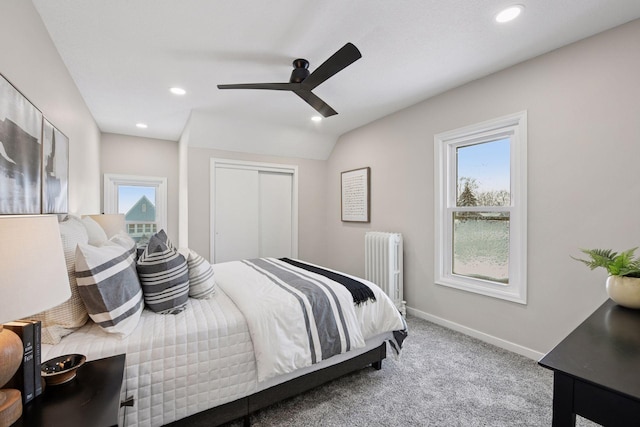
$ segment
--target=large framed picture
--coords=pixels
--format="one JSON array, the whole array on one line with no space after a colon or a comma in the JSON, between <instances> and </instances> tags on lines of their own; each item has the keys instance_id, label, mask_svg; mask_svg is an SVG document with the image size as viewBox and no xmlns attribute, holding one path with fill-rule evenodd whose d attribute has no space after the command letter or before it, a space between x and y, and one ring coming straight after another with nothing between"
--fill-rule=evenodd
<instances>
[{"instance_id":1,"label":"large framed picture","mask_svg":"<svg viewBox=\"0 0 640 427\"><path fill-rule=\"evenodd\" d=\"M42 173L42 213L48 214L51 213L60 214L68 212L68 169L69 141L67 137L50 123L47 119L43 119L43 150Z\"/></svg>"},{"instance_id":2,"label":"large framed picture","mask_svg":"<svg viewBox=\"0 0 640 427\"><path fill-rule=\"evenodd\" d=\"M0 74L0 214L41 214L41 206L42 122L43 118L42 113L8 81Z\"/></svg>"},{"instance_id":3,"label":"large framed picture","mask_svg":"<svg viewBox=\"0 0 640 427\"><path fill-rule=\"evenodd\" d=\"M370 168L366 167L358 169L347 171L341 173L341 220L344 222L370 222Z\"/></svg>"}]
</instances>

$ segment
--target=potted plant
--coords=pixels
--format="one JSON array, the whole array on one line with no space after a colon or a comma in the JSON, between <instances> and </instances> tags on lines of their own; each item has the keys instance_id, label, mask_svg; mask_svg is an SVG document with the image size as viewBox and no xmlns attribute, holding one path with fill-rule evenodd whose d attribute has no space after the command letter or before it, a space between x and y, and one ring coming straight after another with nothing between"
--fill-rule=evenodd
<instances>
[{"instance_id":1,"label":"potted plant","mask_svg":"<svg viewBox=\"0 0 640 427\"><path fill-rule=\"evenodd\" d=\"M635 257L634 253L637 247L620 253L615 252L609 249L580 249L584 254L588 255L589 259L572 258L585 264L592 270L599 267L606 269L609 275L606 282L606 289L610 298L618 304L630 308L640 309L640 258Z\"/></svg>"}]
</instances>

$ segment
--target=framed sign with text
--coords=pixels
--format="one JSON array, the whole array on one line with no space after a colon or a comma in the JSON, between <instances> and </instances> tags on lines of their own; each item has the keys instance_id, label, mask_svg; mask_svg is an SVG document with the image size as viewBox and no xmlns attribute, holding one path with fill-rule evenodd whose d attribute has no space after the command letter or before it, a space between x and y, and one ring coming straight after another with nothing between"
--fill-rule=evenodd
<instances>
[{"instance_id":1,"label":"framed sign with text","mask_svg":"<svg viewBox=\"0 0 640 427\"><path fill-rule=\"evenodd\" d=\"M341 173L341 220L344 222L370 222L370 168L366 167L358 169L347 171Z\"/></svg>"}]
</instances>

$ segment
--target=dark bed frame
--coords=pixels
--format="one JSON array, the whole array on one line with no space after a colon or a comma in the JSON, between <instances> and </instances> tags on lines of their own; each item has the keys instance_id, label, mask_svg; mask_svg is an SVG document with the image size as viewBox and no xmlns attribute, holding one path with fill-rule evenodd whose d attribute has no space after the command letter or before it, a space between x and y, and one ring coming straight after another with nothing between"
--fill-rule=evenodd
<instances>
[{"instance_id":1,"label":"dark bed frame","mask_svg":"<svg viewBox=\"0 0 640 427\"><path fill-rule=\"evenodd\" d=\"M380 346L362 354L334 365L318 370L236 400L204 411L176 421L167 425L171 427L205 427L218 426L243 417L245 426L250 426L250 414L273 404L292 397L347 374L361 369L369 365L373 366L376 370L380 370L382 366L382 360L386 358L386 344L384 341Z\"/></svg>"}]
</instances>

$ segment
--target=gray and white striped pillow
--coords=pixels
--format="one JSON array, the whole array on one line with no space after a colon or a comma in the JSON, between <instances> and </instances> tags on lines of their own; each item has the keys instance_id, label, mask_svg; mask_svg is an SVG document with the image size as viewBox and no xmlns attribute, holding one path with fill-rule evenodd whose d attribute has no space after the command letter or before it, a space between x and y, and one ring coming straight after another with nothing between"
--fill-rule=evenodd
<instances>
[{"instance_id":1,"label":"gray and white striped pillow","mask_svg":"<svg viewBox=\"0 0 640 427\"><path fill-rule=\"evenodd\" d=\"M178 250L177 249L170 239L168 237L164 229L159 230L157 233L153 235L156 237L169 248L174 250Z\"/></svg>"},{"instance_id":2,"label":"gray and white striped pillow","mask_svg":"<svg viewBox=\"0 0 640 427\"><path fill-rule=\"evenodd\" d=\"M152 311L164 314L176 314L184 310L188 301L189 287L189 279L187 261L176 249L169 247L158 235L153 235L144 251L137 261L137 269L144 296L145 303Z\"/></svg>"},{"instance_id":3,"label":"gray and white striped pillow","mask_svg":"<svg viewBox=\"0 0 640 427\"><path fill-rule=\"evenodd\" d=\"M177 250L177 249L170 239L168 237L164 229L162 229L156 233L151 237L155 237L165 244L168 248ZM137 258L139 258L147 247L147 244L142 244L138 246L137 253ZM150 238L149 241L151 240Z\"/></svg>"},{"instance_id":4,"label":"gray and white striped pillow","mask_svg":"<svg viewBox=\"0 0 640 427\"><path fill-rule=\"evenodd\" d=\"M193 298L202 299L206 299L212 297L216 293L214 272L211 264L200 255L193 250L187 249L188 251L187 261L189 272L189 296Z\"/></svg>"},{"instance_id":5,"label":"gray and white striped pillow","mask_svg":"<svg viewBox=\"0 0 640 427\"><path fill-rule=\"evenodd\" d=\"M135 265L135 242L127 236L116 235L109 241L98 247L85 244L78 244L76 251L76 274L79 292L82 299L92 320L107 332L116 334L126 337L134 330L137 325L144 307L142 290L137 275Z\"/></svg>"}]
</instances>

